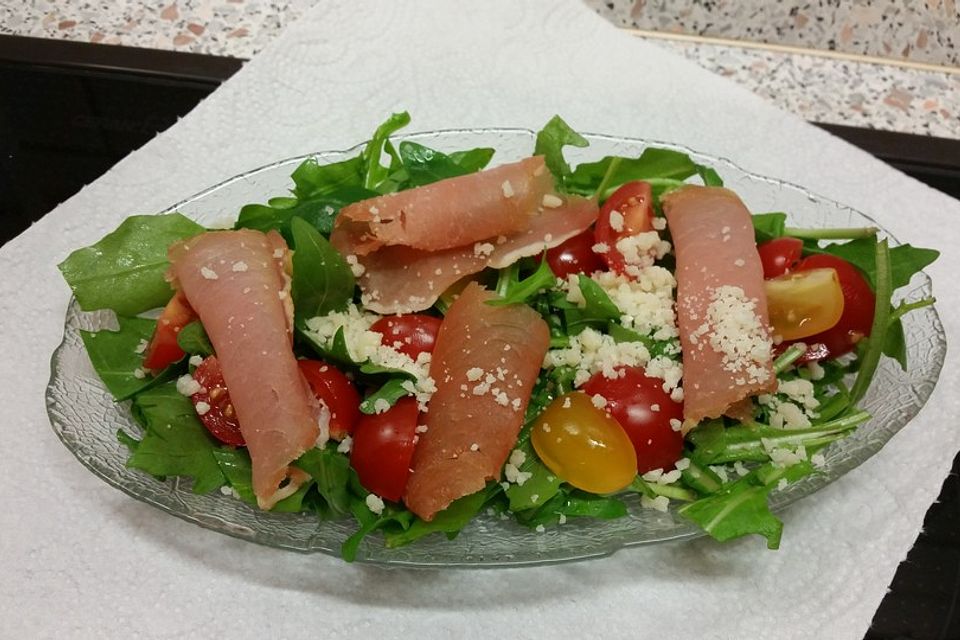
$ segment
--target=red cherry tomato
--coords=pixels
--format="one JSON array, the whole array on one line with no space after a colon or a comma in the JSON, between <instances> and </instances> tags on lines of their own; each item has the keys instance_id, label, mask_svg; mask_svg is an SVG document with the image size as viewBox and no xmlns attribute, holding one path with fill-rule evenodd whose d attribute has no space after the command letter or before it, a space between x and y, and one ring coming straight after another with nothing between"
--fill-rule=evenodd
<instances>
[{"instance_id":1,"label":"red cherry tomato","mask_svg":"<svg viewBox=\"0 0 960 640\"><path fill-rule=\"evenodd\" d=\"M329 431L331 439L340 440L352 432L361 415L359 407L361 400L358 392L351 381L338 369L321 361L313 360L298 360L298 366L315 395L330 411Z\"/></svg>"},{"instance_id":2,"label":"red cherry tomato","mask_svg":"<svg viewBox=\"0 0 960 640\"><path fill-rule=\"evenodd\" d=\"M869 284L861 273L855 266L843 259L829 254L816 254L803 259L796 267L794 271L804 271L823 268L831 268L836 271L844 298L843 312L838 322L828 330L802 339L809 346L807 352L799 359L800 363L836 357L851 352L862 338L869 336L874 318L875 304L875 295Z\"/></svg>"},{"instance_id":3,"label":"red cherry tomato","mask_svg":"<svg viewBox=\"0 0 960 640\"><path fill-rule=\"evenodd\" d=\"M608 246L607 252L600 254L611 270L625 274L626 264L623 254L616 248L616 244L620 239L651 230L653 216L652 199L652 187L648 182L635 181L624 184L609 197L601 208L594 232L596 243L602 243Z\"/></svg>"},{"instance_id":4,"label":"red cherry tomato","mask_svg":"<svg viewBox=\"0 0 960 640\"><path fill-rule=\"evenodd\" d=\"M405 396L383 414L362 415L354 430L350 461L363 487L385 499L398 502L402 496L410 474L410 464L414 450L419 411L416 398Z\"/></svg>"},{"instance_id":5,"label":"red cherry tomato","mask_svg":"<svg viewBox=\"0 0 960 640\"><path fill-rule=\"evenodd\" d=\"M215 356L209 356L194 370L193 377L203 388L190 397L202 423L215 438L224 443L243 447L245 443L235 411L230 399L218 361Z\"/></svg>"},{"instance_id":6,"label":"red cherry tomato","mask_svg":"<svg viewBox=\"0 0 960 640\"><path fill-rule=\"evenodd\" d=\"M144 359L144 367L157 372L178 361L184 357L185 353L179 346L177 340L178 333L188 324L197 318L196 314L190 306L182 292L177 291L168 303L158 319L156 328L146 352Z\"/></svg>"},{"instance_id":7,"label":"red cherry tomato","mask_svg":"<svg viewBox=\"0 0 960 640\"><path fill-rule=\"evenodd\" d=\"M621 367L624 376L610 379L598 372L580 389L591 396L598 394L606 399L605 410L617 420L626 432L634 446L637 459L637 473L642 474L658 468L670 470L683 454L683 436L670 425L671 419L683 421L683 404L672 400L662 388L663 380L646 376L644 369L637 367Z\"/></svg>"},{"instance_id":8,"label":"red cherry tomato","mask_svg":"<svg viewBox=\"0 0 960 640\"><path fill-rule=\"evenodd\" d=\"M384 336L383 343L390 346L416 360L420 353L433 351L442 321L440 318L419 314L404 315L383 317L371 326L371 331L380 333Z\"/></svg>"},{"instance_id":9,"label":"red cherry tomato","mask_svg":"<svg viewBox=\"0 0 960 640\"><path fill-rule=\"evenodd\" d=\"M783 275L794 268L801 258L803 245L801 239L789 237L782 237L763 243L757 247L763 268L764 279L770 279Z\"/></svg>"},{"instance_id":10,"label":"red cherry tomato","mask_svg":"<svg viewBox=\"0 0 960 640\"><path fill-rule=\"evenodd\" d=\"M592 231L587 230L546 251L546 259L549 266L554 275L559 278L565 278L569 275L582 273L589 274L606 269L606 264L599 254L595 253L592 248L596 242Z\"/></svg>"}]
</instances>

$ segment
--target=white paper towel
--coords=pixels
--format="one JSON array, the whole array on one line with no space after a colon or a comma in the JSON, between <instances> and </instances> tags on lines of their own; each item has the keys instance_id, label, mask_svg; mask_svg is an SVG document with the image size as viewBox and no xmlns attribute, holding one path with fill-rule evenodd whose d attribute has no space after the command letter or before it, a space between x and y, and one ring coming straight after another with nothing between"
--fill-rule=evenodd
<instances>
[{"instance_id":1,"label":"white paper towel","mask_svg":"<svg viewBox=\"0 0 960 640\"><path fill-rule=\"evenodd\" d=\"M347 565L336 559L271 550L199 529L132 500L89 474L53 436L42 404L50 354L59 342L69 292L54 266L72 249L95 241L128 214L156 211L236 173L283 157L351 145L363 139L390 110L410 109L416 130L482 126L538 126L559 112L577 129L670 141L734 160L747 170L790 180L871 214L904 240L945 251L930 270L950 340L958 337L956 277L959 204L694 65L614 29L577 2L342 1L323 2L192 113L0 250L0 343L5 363L0 391L4 433L0 480L0 635L7 637L197 636L254 637L444 637L861 638L960 446L955 351L927 408L879 454L840 481L787 510L782 550L769 553L756 538L721 546L707 540L622 551L611 558L558 567L487 571L402 571Z\"/></svg>"}]
</instances>

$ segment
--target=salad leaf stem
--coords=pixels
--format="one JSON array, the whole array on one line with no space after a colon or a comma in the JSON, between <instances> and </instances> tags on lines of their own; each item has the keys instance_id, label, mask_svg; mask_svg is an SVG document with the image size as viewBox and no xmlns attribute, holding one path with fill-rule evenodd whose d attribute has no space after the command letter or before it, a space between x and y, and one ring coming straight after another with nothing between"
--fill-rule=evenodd
<instances>
[{"instance_id":1,"label":"salad leaf stem","mask_svg":"<svg viewBox=\"0 0 960 640\"><path fill-rule=\"evenodd\" d=\"M602 199L614 177L614 175L622 160L622 157L613 157L610 162L604 175L594 195L599 199Z\"/></svg>"},{"instance_id":2,"label":"salad leaf stem","mask_svg":"<svg viewBox=\"0 0 960 640\"><path fill-rule=\"evenodd\" d=\"M911 302L901 302L898 306L894 307L890 314L889 322L892 323L903 317L907 313L922 308L933 305L936 301L936 298L931 297Z\"/></svg>"},{"instance_id":3,"label":"salad leaf stem","mask_svg":"<svg viewBox=\"0 0 960 640\"><path fill-rule=\"evenodd\" d=\"M826 240L833 239L850 240L875 237L878 231L876 227L818 229L785 227L783 231L784 235L791 236L796 238L812 240Z\"/></svg>"},{"instance_id":4,"label":"salad leaf stem","mask_svg":"<svg viewBox=\"0 0 960 640\"><path fill-rule=\"evenodd\" d=\"M805 344L801 343L797 343L792 345L778 357L776 359L773 364L774 374L779 374L783 372L805 353L807 348Z\"/></svg>"},{"instance_id":5,"label":"salad leaf stem","mask_svg":"<svg viewBox=\"0 0 960 640\"><path fill-rule=\"evenodd\" d=\"M669 484L662 484L655 482L648 482L638 475L629 487L629 489L649 496L664 496L668 498L689 502L695 501L699 497L696 492L677 485Z\"/></svg>"},{"instance_id":6,"label":"salad leaf stem","mask_svg":"<svg viewBox=\"0 0 960 640\"><path fill-rule=\"evenodd\" d=\"M389 170L381 165L381 157L386 143L390 135L410 123L409 112L404 112L392 114L387 120L378 127L369 143L364 149L361 156L365 171L363 187L367 189L372 190L387 177Z\"/></svg>"},{"instance_id":7,"label":"salad leaf stem","mask_svg":"<svg viewBox=\"0 0 960 640\"><path fill-rule=\"evenodd\" d=\"M878 366L885 342L884 338L890 323L891 309L889 301L892 296L892 276L890 260L890 252L887 239L883 239L876 244L876 283L875 294L876 298L874 318L866 349L863 354L859 371L850 393L852 403L858 402L866 392Z\"/></svg>"}]
</instances>

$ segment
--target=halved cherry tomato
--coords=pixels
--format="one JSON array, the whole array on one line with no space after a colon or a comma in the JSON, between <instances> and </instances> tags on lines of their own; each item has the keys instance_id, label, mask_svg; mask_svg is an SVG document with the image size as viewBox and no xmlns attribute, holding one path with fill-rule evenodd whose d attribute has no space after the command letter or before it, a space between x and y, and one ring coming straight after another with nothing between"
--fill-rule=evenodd
<instances>
[{"instance_id":1,"label":"halved cherry tomato","mask_svg":"<svg viewBox=\"0 0 960 640\"><path fill-rule=\"evenodd\" d=\"M796 272L822 268L831 268L835 270L838 277L844 300L843 313L833 327L823 332L804 338L803 342L809 345L808 350L798 362L806 362L836 357L851 352L862 338L869 336L873 323L875 307L875 295L866 279L856 267L842 258L827 254L816 254L803 259L796 267Z\"/></svg>"},{"instance_id":2,"label":"halved cherry tomato","mask_svg":"<svg viewBox=\"0 0 960 640\"><path fill-rule=\"evenodd\" d=\"M363 487L385 499L398 502L402 496L410 474L410 464L415 446L416 430L419 413L417 401L412 397L404 397L384 413L361 416L354 430L350 461Z\"/></svg>"},{"instance_id":3,"label":"halved cherry tomato","mask_svg":"<svg viewBox=\"0 0 960 640\"><path fill-rule=\"evenodd\" d=\"M325 362L314 360L298 360L298 366L317 398L322 401L330 412L329 434L332 439L339 440L352 432L361 415L359 407L361 400L360 396L353 384L342 372Z\"/></svg>"},{"instance_id":4,"label":"halved cherry tomato","mask_svg":"<svg viewBox=\"0 0 960 640\"><path fill-rule=\"evenodd\" d=\"M185 353L179 346L177 340L178 333L188 324L197 318L196 314L190 306L182 292L177 291L168 303L158 319L155 331L147 348L144 358L143 366L157 372L178 361L184 357Z\"/></svg>"},{"instance_id":5,"label":"halved cherry tomato","mask_svg":"<svg viewBox=\"0 0 960 640\"><path fill-rule=\"evenodd\" d=\"M213 436L224 443L244 447L245 441L221 371L219 363L215 356L209 356L194 370L193 379L202 386L201 390L190 397L202 423Z\"/></svg>"},{"instance_id":6,"label":"halved cherry tomato","mask_svg":"<svg viewBox=\"0 0 960 640\"><path fill-rule=\"evenodd\" d=\"M768 279L780 276L793 269L801 259L803 244L799 238L782 237L761 244L757 248L762 263L764 279Z\"/></svg>"},{"instance_id":7,"label":"halved cherry tomato","mask_svg":"<svg viewBox=\"0 0 960 640\"><path fill-rule=\"evenodd\" d=\"M594 232L596 242L606 244L608 248L607 252L600 254L611 270L621 273L626 272L626 262L622 253L616 248L616 244L620 239L651 230L653 217L652 198L652 187L648 182L635 181L624 184L609 197L601 208Z\"/></svg>"},{"instance_id":8,"label":"halved cherry tomato","mask_svg":"<svg viewBox=\"0 0 960 640\"><path fill-rule=\"evenodd\" d=\"M764 281L770 322L774 334L780 336L785 340L795 340L808 337L827 330L836 325L844 311L844 296L836 270L828 268L801 270Z\"/></svg>"},{"instance_id":9,"label":"halved cherry tomato","mask_svg":"<svg viewBox=\"0 0 960 640\"><path fill-rule=\"evenodd\" d=\"M554 275L559 278L565 278L569 275L582 273L589 274L607 269L603 259L591 249L596 242L593 231L587 230L546 251L546 259L549 266Z\"/></svg>"},{"instance_id":10,"label":"halved cherry tomato","mask_svg":"<svg viewBox=\"0 0 960 640\"><path fill-rule=\"evenodd\" d=\"M372 325L370 330L384 335L383 343L390 346L416 360L420 353L433 351L442 320L436 317L420 314L409 314L397 316L389 316L381 318Z\"/></svg>"},{"instance_id":11,"label":"halved cherry tomato","mask_svg":"<svg viewBox=\"0 0 960 640\"><path fill-rule=\"evenodd\" d=\"M615 378L607 378L601 373L595 374L581 389L590 396L600 394L606 401L605 410L616 419L630 438L636 453L637 472L642 474L655 469L670 470L683 454L683 435L671 426L671 419L683 421L683 405L671 399L669 394L663 390L663 380L646 376L644 369L637 367L624 367L618 370L622 375Z\"/></svg>"},{"instance_id":12,"label":"halved cherry tomato","mask_svg":"<svg viewBox=\"0 0 960 640\"><path fill-rule=\"evenodd\" d=\"M594 405L588 396L580 392L574 392L555 398L535 420L531 433L531 442L539 457L552 472L575 487L594 493L609 493L623 488L632 482L637 473L635 452L629 437L618 422Z\"/></svg>"}]
</instances>

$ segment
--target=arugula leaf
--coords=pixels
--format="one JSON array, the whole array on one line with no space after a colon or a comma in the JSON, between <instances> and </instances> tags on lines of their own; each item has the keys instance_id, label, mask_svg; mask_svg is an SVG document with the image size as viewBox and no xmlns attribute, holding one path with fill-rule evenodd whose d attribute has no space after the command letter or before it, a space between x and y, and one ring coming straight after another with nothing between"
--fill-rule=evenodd
<instances>
[{"instance_id":1,"label":"arugula leaf","mask_svg":"<svg viewBox=\"0 0 960 640\"><path fill-rule=\"evenodd\" d=\"M364 176L363 187L370 190L376 190L377 186L386 179L389 174L389 167L381 166L381 157L389 137L393 133L409 124L410 117L408 112L393 113L388 119L379 126L361 154Z\"/></svg>"},{"instance_id":2,"label":"arugula leaf","mask_svg":"<svg viewBox=\"0 0 960 640\"><path fill-rule=\"evenodd\" d=\"M694 446L697 459L707 464L717 464L738 461L765 461L769 459L768 447L795 448L802 445L808 448L819 446L843 438L858 425L869 420L870 416L866 411L856 411L845 416L816 426L803 429L783 429L766 426L741 425L724 428L720 421L714 421L689 433L686 438Z\"/></svg>"},{"instance_id":3,"label":"arugula leaf","mask_svg":"<svg viewBox=\"0 0 960 640\"><path fill-rule=\"evenodd\" d=\"M130 318L118 315L119 331L104 330L97 332L79 331L88 355L96 372L116 401L126 400L135 394L170 379L174 365L155 376L143 369L143 353L138 351L138 347L151 340L157 321L141 318ZM140 378L135 373L140 372Z\"/></svg>"},{"instance_id":4,"label":"arugula leaf","mask_svg":"<svg viewBox=\"0 0 960 640\"><path fill-rule=\"evenodd\" d=\"M488 501L502 490L499 484L493 482L478 492L458 499L453 502L444 510L436 514L432 520L428 522L418 518L405 530L385 533L386 545L389 549L403 546L432 533L445 533L448 539L453 539L477 514Z\"/></svg>"},{"instance_id":5,"label":"arugula leaf","mask_svg":"<svg viewBox=\"0 0 960 640\"><path fill-rule=\"evenodd\" d=\"M503 306L525 302L545 289L549 289L555 286L556 279L545 258L540 261L538 268L530 275L522 280L519 279L519 267L517 263L500 270L496 291L500 297L487 301L490 306Z\"/></svg>"},{"instance_id":6,"label":"arugula leaf","mask_svg":"<svg viewBox=\"0 0 960 640\"><path fill-rule=\"evenodd\" d=\"M737 481L725 486L714 494L685 505L678 510L679 514L696 524L712 537L721 542L751 534L758 534L766 538L768 549L778 549L784 524L770 512L767 500L771 491L775 489L781 478L793 482L815 471L809 462L804 461L789 467L778 467L772 463L767 463Z\"/></svg>"},{"instance_id":7,"label":"arugula leaf","mask_svg":"<svg viewBox=\"0 0 960 640\"><path fill-rule=\"evenodd\" d=\"M58 267L69 285L83 310L112 309L118 314L132 316L147 310L163 306L172 297L173 291L164 276L168 268L167 249L172 243L202 233L204 228L178 213L162 215L142 215L128 217L113 231L91 246L74 251Z\"/></svg>"},{"instance_id":8,"label":"arugula leaf","mask_svg":"<svg viewBox=\"0 0 960 640\"><path fill-rule=\"evenodd\" d=\"M705 186L723 186L724 184L723 180L713 167L697 164L696 167L697 173Z\"/></svg>"},{"instance_id":9,"label":"arugula leaf","mask_svg":"<svg viewBox=\"0 0 960 640\"><path fill-rule=\"evenodd\" d=\"M177 341L178 345L185 353L193 355L198 355L206 357L214 354L214 349L207 335L203 326L199 320L195 320L185 325L177 335Z\"/></svg>"},{"instance_id":10,"label":"arugula leaf","mask_svg":"<svg viewBox=\"0 0 960 640\"><path fill-rule=\"evenodd\" d=\"M459 152L450 156L414 142L404 141L399 144L399 155L403 163L403 169L406 173L408 179L402 183L402 188L410 188L428 184L441 180L466 175L486 166L495 150L487 148L480 148Z\"/></svg>"},{"instance_id":11,"label":"arugula leaf","mask_svg":"<svg viewBox=\"0 0 960 640\"><path fill-rule=\"evenodd\" d=\"M344 259L313 226L299 218L291 220L291 228L294 240L292 296L298 318L304 319L341 310L352 300L355 286L354 275Z\"/></svg>"},{"instance_id":12,"label":"arugula leaf","mask_svg":"<svg viewBox=\"0 0 960 640\"><path fill-rule=\"evenodd\" d=\"M607 156L597 162L583 163L577 166L564 183L568 191L584 195L593 195L603 183L603 193L599 194L601 200L625 183L636 180L650 181L655 179L668 180L678 184L697 173L700 166L693 162L687 154L669 149L650 147L643 151L639 157L635 158ZM701 167L711 180L716 173L706 167Z\"/></svg>"},{"instance_id":13,"label":"arugula leaf","mask_svg":"<svg viewBox=\"0 0 960 640\"><path fill-rule=\"evenodd\" d=\"M474 149L459 151L449 154L449 158L462 169L468 173L479 171L487 166L495 153L494 148L474 148Z\"/></svg>"},{"instance_id":14,"label":"arugula leaf","mask_svg":"<svg viewBox=\"0 0 960 640\"><path fill-rule=\"evenodd\" d=\"M341 547L341 557L348 562L353 562L356 558L361 542L370 534L380 529L391 529L395 532L408 530L415 517L409 510L387 503L379 516L371 511L363 499L367 493L364 489L362 498L355 498L351 500L350 507L351 512L360 525L359 530L345 540Z\"/></svg>"},{"instance_id":15,"label":"arugula leaf","mask_svg":"<svg viewBox=\"0 0 960 640\"><path fill-rule=\"evenodd\" d=\"M786 214L781 212L766 213L754 214L752 218L755 234L755 240L757 245L783 236L785 232L786 222Z\"/></svg>"},{"instance_id":16,"label":"arugula leaf","mask_svg":"<svg viewBox=\"0 0 960 640\"><path fill-rule=\"evenodd\" d=\"M311 475L316 483L317 491L324 500L332 515L338 517L350 514L351 495L349 489L351 469L348 456L337 452L335 444L328 444L324 449L313 448L304 453L294 464Z\"/></svg>"},{"instance_id":17,"label":"arugula leaf","mask_svg":"<svg viewBox=\"0 0 960 640\"><path fill-rule=\"evenodd\" d=\"M939 255L939 251L917 247L907 244L889 249L890 276L891 290L895 290L909 284L912 276L934 262ZM830 244L823 247L822 251L842 258L858 267L865 275L873 288L877 289L877 273L876 258L878 241L873 236L839 244Z\"/></svg>"},{"instance_id":18,"label":"arugula leaf","mask_svg":"<svg viewBox=\"0 0 960 640\"><path fill-rule=\"evenodd\" d=\"M320 165L315 158L309 158L296 168L291 176L295 185L292 191L295 197L301 200L307 200L336 193L344 189L353 188L357 189L364 188L364 167L361 155L341 162Z\"/></svg>"},{"instance_id":19,"label":"arugula leaf","mask_svg":"<svg viewBox=\"0 0 960 640\"><path fill-rule=\"evenodd\" d=\"M656 340L650 336L644 336L633 330L624 327L614 320L607 323L607 332L616 343L631 342L640 342L644 344L652 358L660 356L674 356L680 353L680 349L679 340L675 339L667 340Z\"/></svg>"},{"instance_id":20,"label":"arugula leaf","mask_svg":"<svg viewBox=\"0 0 960 640\"><path fill-rule=\"evenodd\" d=\"M133 400L132 411L139 422L145 426L145 435L127 461L128 467L142 470L155 476L187 476L193 478L193 492L206 493L222 486L227 481L213 453L218 448L197 417L191 400L177 391L175 382L168 382L137 394Z\"/></svg>"},{"instance_id":21,"label":"arugula leaf","mask_svg":"<svg viewBox=\"0 0 960 640\"><path fill-rule=\"evenodd\" d=\"M619 320L622 314L606 293L594 280L583 274L578 275L578 284L581 294L585 301L586 306L564 309L564 315L569 335L577 335L589 326L597 326L606 327L610 321Z\"/></svg>"},{"instance_id":22,"label":"arugula leaf","mask_svg":"<svg viewBox=\"0 0 960 640\"><path fill-rule=\"evenodd\" d=\"M602 496L575 490L563 489L552 498L535 511L524 511L515 514L518 522L533 529L541 524L545 526L559 523L560 516L569 517L589 517L603 519L616 519L627 515L626 505L619 499L612 496Z\"/></svg>"},{"instance_id":23,"label":"arugula leaf","mask_svg":"<svg viewBox=\"0 0 960 640\"><path fill-rule=\"evenodd\" d=\"M252 464L247 450L242 448L222 447L213 451L213 455L217 462L230 487L234 490L241 501L256 506L257 500L253 490L252 481ZM305 483L293 494L277 502L270 511L281 513L294 513L302 510L303 500L314 482L310 481Z\"/></svg>"},{"instance_id":24,"label":"arugula leaf","mask_svg":"<svg viewBox=\"0 0 960 640\"><path fill-rule=\"evenodd\" d=\"M589 143L586 139L574 130L561 117L556 115L537 133L534 155L543 155L547 167L559 183L563 183L571 173L571 169L563 155L563 146L588 147Z\"/></svg>"},{"instance_id":25,"label":"arugula leaf","mask_svg":"<svg viewBox=\"0 0 960 640\"><path fill-rule=\"evenodd\" d=\"M357 186L347 186L326 194L303 199L287 197L271 198L267 204L249 204L241 208L235 228L248 228L262 231L277 230L289 244L294 244L290 226L293 218L298 217L308 222L322 234L328 236L332 231L334 222L341 209L346 205L378 195L377 193Z\"/></svg>"},{"instance_id":26,"label":"arugula leaf","mask_svg":"<svg viewBox=\"0 0 960 640\"><path fill-rule=\"evenodd\" d=\"M409 377L395 377L388 380L376 391L365 398L360 405L360 409L362 413L370 415L376 413L376 405L378 400L385 400L391 407L401 398L411 394L404 386L409 386L410 381Z\"/></svg>"},{"instance_id":27,"label":"arugula leaf","mask_svg":"<svg viewBox=\"0 0 960 640\"><path fill-rule=\"evenodd\" d=\"M699 526L712 537L721 542L751 534L758 534L766 538L768 549L778 549L784 524L769 509L767 498L773 487L754 484L745 478L739 480L711 495L684 506L678 510L681 515Z\"/></svg>"},{"instance_id":28,"label":"arugula leaf","mask_svg":"<svg viewBox=\"0 0 960 640\"><path fill-rule=\"evenodd\" d=\"M518 439L515 449L522 451L525 455L525 459L519 468L519 472L532 474L521 484L511 484L505 491L511 511L518 512L539 507L549 500L560 491L562 481L540 461L529 439L529 429L525 429L523 437Z\"/></svg>"}]
</instances>

